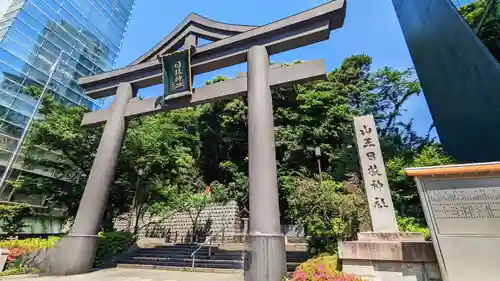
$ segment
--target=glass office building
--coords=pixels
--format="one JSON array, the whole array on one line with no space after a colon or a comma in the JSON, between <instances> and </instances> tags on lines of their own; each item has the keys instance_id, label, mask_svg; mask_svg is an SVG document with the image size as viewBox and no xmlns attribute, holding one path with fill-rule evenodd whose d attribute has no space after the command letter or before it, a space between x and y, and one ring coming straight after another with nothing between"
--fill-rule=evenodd
<instances>
[{"instance_id":1,"label":"glass office building","mask_svg":"<svg viewBox=\"0 0 500 281\"><path fill-rule=\"evenodd\" d=\"M0 176L8 162L27 122L34 109L35 99L26 94L26 86L38 85L42 87L47 83L49 70L62 52L62 60L48 85L58 101L69 106L80 105L93 110L99 108L102 103L91 99L84 94L77 84L77 78L110 70L114 67L131 14L136 0L0 0ZM21 194L17 196L7 188L0 196L0 201L21 201L40 206L43 199L30 198ZM52 177L51 171L40 167L36 167L26 171ZM24 170L17 166L14 174Z\"/></svg>"}]
</instances>

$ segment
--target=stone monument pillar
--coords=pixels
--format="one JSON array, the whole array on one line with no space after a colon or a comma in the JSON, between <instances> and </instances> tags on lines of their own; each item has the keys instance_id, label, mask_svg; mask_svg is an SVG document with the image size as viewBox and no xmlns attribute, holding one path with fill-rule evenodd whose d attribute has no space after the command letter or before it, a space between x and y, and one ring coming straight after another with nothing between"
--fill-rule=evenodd
<instances>
[{"instance_id":1,"label":"stone monument pillar","mask_svg":"<svg viewBox=\"0 0 500 281\"><path fill-rule=\"evenodd\" d=\"M425 241L422 233L399 233L398 227L379 141L373 116L369 115L354 118L358 149L361 164L363 180L368 202L373 232L366 232L358 233L358 240L341 242L338 247L339 257L342 261L342 271L374 281L410 281L441 280L432 243Z\"/></svg>"}]
</instances>

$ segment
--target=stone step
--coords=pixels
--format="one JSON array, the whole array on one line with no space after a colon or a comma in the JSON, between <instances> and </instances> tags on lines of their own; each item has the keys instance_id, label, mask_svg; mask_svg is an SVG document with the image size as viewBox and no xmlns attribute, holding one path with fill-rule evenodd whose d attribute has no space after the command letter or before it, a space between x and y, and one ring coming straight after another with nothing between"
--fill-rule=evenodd
<instances>
[{"instance_id":1,"label":"stone step","mask_svg":"<svg viewBox=\"0 0 500 281\"><path fill-rule=\"evenodd\" d=\"M126 260L149 261L157 261L161 262L163 261L184 262L191 262L194 260L191 258L167 257L136 257L138 256L134 257L126 258ZM212 264L225 263L242 263L242 260L233 260L211 259L206 259L194 258L195 263L208 263Z\"/></svg>"},{"instance_id":2,"label":"stone step","mask_svg":"<svg viewBox=\"0 0 500 281\"><path fill-rule=\"evenodd\" d=\"M245 243L214 243L213 246L220 248L218 249L237 250L244 250L245 248ZM307 244L298 244L290 243L286 245L286 250L292 252L306 252L307 254L308 249Z\"/></svg>"},{"instance_id":3,"label":"stone step","mask_svg":"<svg viewBox=\"0 0 500 281\"><path fill-rule=\"evenodd\" d=\"M241 269L231 269L209 268L203 268L199 267L191 268L191 266L186 267L168 266L157 265L139 264L135 264L121 263L116 266L122 268L145 269L161 270L176 271L200 272L213 273L241 274L244 271Z\"/></svg>"},{"instance_id":4,"label":"stone step","mask_svg":"<svg viewBox=\"0 0 500 281\"><path fill-rule=\"evenodd\" d=\"M135 252L140 253L151 253L170 254L168 253L177 254L189 254L193 253L196 249L191 250L175 249L167 249L169 250L161 249L157 249L141 248L143 249L139 249ZM201 249L196 253L207 254L210 252L208 249Z\"/></svg>"},{"instance_id":5,"label":"stone step","mask_svg":"<svg viewBox=\"0 0 500 281\"><path fill-rule=\"evenodd\" d=\"M161 261L149 260L144 260L126 259L121 261L117 264L133 264L148 265L163 266L184 267L191 268L192 264L192 261L174 261L176 260L171 261L165 260ZM230 269L242 269L243 263L240 261L234 262L236 261L226 262L212 263L204 261L195 261L194 267L199 268L207 268Z\"/></svg>"},{"instance_id":6,"label":"stone step","mask_svg":"<svg viewBox=\"0 0 500 281\"><path fill-rule=\"evenodd\" d=\"M147 243L141 244L140 248L191 248L196 249L200 244L193 243L181 244L183 243L178 244L172 243L163 243L157 242L159 243ZM245 250L245 243L239 243L223 242L215 241L212 243L212 247L229 250ZM285 250L295 252L307 252L307 244L301 243L288 243ZM207 244L202 246L209 248L209 244Z\"/></svg>"},{"instance_id":7,"label":"stone step","mask_svg":"<svg viewBox=\"0 0 500 281\"><path fill-rule=\"evenodd\" d=\"M159 247L159 248L163 247L167 247L186 248L195 248L199 247L200 244L194 243L174 243L176 244L169 243L165 243L163 244L154 244L154 247Z\"/></svg>"},{"instance_id":8,"label":"stone step","mask_svg":"<svg viewBox=\"0 0 500 281\"><path fill-rule=\"evenodd\" d=\"M196 250L196 248L192 249L176 248L175 247L165 248L140 248L136 250L136 252L145 253L160 253L164 254L171 253L185 254L189 253L190 254ZM244 250L227 250L214 247L210 250L207 246L207 248L200 248L196 253L208 253L210 252L214 254L219 254L238 255ZM309 254L307 252L299 251L287 251L287 256L292 256L309 257Z\"/></svg>"},{"instance_id":9,"label":"stone step","mask_svg":"<svg viewBox=\"0 0 500 281\"><path fill-rule=\"evenodd\" d=\"M287 272L294 272L297 267L300 263L293 263L287 262Z\"/></svg>"},{"instance_id":10,"label":"stone step","mask_svg":"<svg viewBox=\"0 0 500 281\"><path fill-rule=\"evenodd\" d=\"M190 258L192 253L188 252L163 252L151 251L147 252L142 251L133 253L131 256L148 257L179 257ZM196 257L204 258L219 259L229 259L227 260L239 259L243 256L243 252L227 253L223 253L214 251L210 256L208 252L199 252L195 253ZM303 254L293 254L287 253L286 257L288 261L297 261L301 262L309 259L309 255Z\"/></svg>"},{"instance_id":11,"label":"stone step","mask_svg":"<svg viewBox=\"0 0 500 281\"><path fill-rule=\"evenodd\" d=\"M152 259L156 258L179 259L187 259L191 260L192 258L190 254L178 255L166 254L150 253L145 254L136 254L128 258L145 258ZM242 259L242 255L224 255L216 254L211 256L205 255L195 255L195 259L204 260L227 260L236 261L234 260L241 261ZM288 257L287 255L287 262L300 263L306 261L309 257L292 257L294 256Z\"/></svg>"},{"instance_id":12,"label":"stone step","mask_svg":"<svg viewBox=\"0 0 500 281\"><path fill-rule=\"evenodd\" d=\"M139 250L132 255L139 256L155 256L160 257L165 256L163 257L186 256L191 256L192 252L182 251L167 251L145 250ZM200 251L195 253L196 256L205 257L215 257L223 259L225 258L230 259L239 258L243 255L243 251L227 252L223 252L215 250L211 252L211 255L209 255L209 251ZM291 253L287 252L286 256L288 260L289 259L304 261L308 259L310 255L303 253Z\"/></svg>"},{"instance_id":13,"label":"stone step","mask_svg":"<svg viewBox=\"0 0 500 281\"><path fill-rule=\"evenodd\" d=\"M287 256L286 258L287 262L300 263L304 262L308 260L308 257L289 257Z\"/></svg>"},{"instance_id":14,"label":"stone step","mask_svg":"<svg viewBox=\"0 0 500 281\"><path fill-rule=\"evenodd\" d=\"M163 269L168 268L188 268L191 270L193 260L191 255L197 248L198 250L195 256L195 268L208 269L220 269L241 270L243 267L243 262L244 246L239 249L233 244L228 248L223 248L204 246L198 249L198 244L166 244L162 245L156 245L151 248L140 248L134 253L123 259L118 261L119 265L131 267L137 266L142 267ZM308 253L304 251L287 251L287 271L292 272L302 262L306 261L309 257ZM239 244L241 247L243 244Z\"/></svg>"},{"instance_id":15,"label":"stone step","mask_svg":"<svg viewBox=\"0 0 500 281\"><path fill-rule=\"evenodd\" d=\"M168 252L168 253L146 252L139 252L132 255L130 256L147 257L178 257L191 258L191 253L174 253ZM229 254L213 253L210 255L207 253L197 253L194 255L198 258L224 259L228 259L230 260L237 259L241 259L242 255L242 253Z\"/></svg>"},{"instance_id":16,"label":"stone step","mask_svg":"<svg viewBox=\"0 0 500 281\"><path fill-rule=\"evenodd\" d=\"M199 246L208 248L210 245L208 244L191 244L187 245L169 244L145 244L147 245L142 244L141 247L142 248L174 248L185 249L198 248ZM213 246L215 245L213 244L211 245Z\"/></svg>"},{"instance_id":17,"label":"stone step","mask_svg":"<svg viewBox=\"0 0 500 281\"><path fill-rule=\"evenodd\" d=\"M117 263L117 267L138 268L144 268L166 270L174 270L193 271L191 260L190 262L162 261L139 260L130 260L126 259L121 261ZM218 270L242 270L243 266L243 262L235 263L221 263L217 264L201 262L196 262L195 260L194 271L209 272L221 272ZM287 263L287 272L293 272L300 263Z\"/></svg>"},{"instance_id":18,"label":"stone step","mask_svg":"<svg viewBox=\"0 0 500 281\"><path fill-rule=\"evenodd\" d=\"M156 257L160 258L164 257L165 258L170 258L174 257L179 258L184 258L186 259L191 258L191 254L185 253L186 254L170 253L158 253L152 252L150 253L136 253L131 256L136 257ZM195 254L196 257L202 259L206 258L207 260L209 257L208 252L207 254L200 255L202 254Z\"/></svg>"},{"instance_id":19,"label":"stone step","mask_svg":"<svg viewBox=\"0 0 500 281\"><path fill-rule=\"evenodd\" d=\"M207 252L207 253L211 250L208 248L202 248L197 250L198 249L194 248L192 249L172 248L140 248L136 250L140 252L159 252L164 253L168 252L181 253L191 253L195 251L196 250L199 252ZM217 248L212 248L212 252L215 249Z\"/></svg>"}]
</instances>

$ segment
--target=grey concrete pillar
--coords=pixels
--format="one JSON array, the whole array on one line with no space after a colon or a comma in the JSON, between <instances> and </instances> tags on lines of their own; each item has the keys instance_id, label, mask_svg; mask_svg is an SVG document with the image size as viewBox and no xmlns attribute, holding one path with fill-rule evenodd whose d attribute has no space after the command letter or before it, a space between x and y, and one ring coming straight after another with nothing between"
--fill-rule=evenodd
<instances>
[{"instance_id":1,"label":"grey concrete pillar","mask_svg":"<svg viewBox=\"0 0 500 281\"><path fill-rule=\"evenodd\" d=\"M63 238L56 247L55 256L51 256L51 261L49 273L57 275L68 275L85 273L91 270L95 254L99 240L97 234L100 228L100 223L106 207L110 187L114 179L115 172L127 125L124 115L128 101L133 97L133 90L131 84L127 83L120 83L112 107L112 112L110 117L107 121L104 130L80 204L72 229L69 235Z\"/></svg>"},{"instance_id":2,"label":"grey concrete pillar","mask_svg":"<svg viewBox=\"0 0 500 281\"><path fill-rule=\"evenodd\" d=\"M247 237L248 249L245 259L245 281L281 281L286 272L286 255L284 237L280 231L280 219L275 149L274 126L272 99L269 83L269 58L266 48L262 46L253 46L248 52L248 134L249 156L249 178L250 232Z\"/></svg>"}]
</instances>

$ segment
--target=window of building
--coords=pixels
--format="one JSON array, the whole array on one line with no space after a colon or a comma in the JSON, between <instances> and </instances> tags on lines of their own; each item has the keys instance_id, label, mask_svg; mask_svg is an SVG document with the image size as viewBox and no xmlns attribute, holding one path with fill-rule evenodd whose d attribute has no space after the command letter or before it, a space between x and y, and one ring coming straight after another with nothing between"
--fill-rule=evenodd
<instances>
[{"instance_id":1,"label":"window of building","mask_svg":"<svg viewBox=\"0 0 500 281\"><path fill-rule=\"evenodd\" d=\"M22 134L23 130L23 127L17 126L4 120L0 120L0 133L6 134L15 138L20 138ZM1 163L1 159L0 161Z\"/></svg>"},{"instance_id":2,"label":"window of building","mask_svg":"<svg viewBox=\"0 0 500 281\"><path fill-rule=\"evenodd\" d=\"M9 111L6 117L6 120L13 123L24 127L26 125L29 118L29 117L22 114L14 110L9 110Z\"/></svg>"},{"instance_id":3,"label":"window of building","mask_svg":"<svg viewBox=\"0 0 500 281\"><path fill-rule=\"evenodd\" d=\"M12 194L10 200L16 202L29 204L39 206L42 206L43 196L39 194L33 194L31 190L28 188L17 188Z\"/></svg>"},{"instance_id":4,"label":"window of building","mask_svg":"<svg viewBox=\"0 0 500 281\"><path fill-rule=\"evenodd\" d=\"M5 108L7 108L11 106L14 101L15 97L11 94L12 92L16 93L13 91L11 91L7 88L14 88L14 86L11 86L8 80L3 80L5 81L0 82L0 104ZM3 114L2 117L6 115L4 114Z\"/></svg>"},{"instance_id":5,"label":"window of building","mask_svg":"<svg viewBox=\"0 0 500 281\"><path fill-rule=\"evenodd\" d=\"M30 116L34 110L34 105L31 104L24 101L20 99L16 99L12 107L14 109L22 113L27 116Z\"/></svg>"},{"instance_id":6,"label":"window of building","mask_svg":"<svg viewBox=\"0 0 500 281\"><path fill-rule=\"evenodd\" d=\"M32 63L33 62L35 57L32 53L32 52L23 47L19 44L9 38L4 38L1 45L3 49L14 55L24 61L28 63Z\"/></svg>"}]
</instances>

